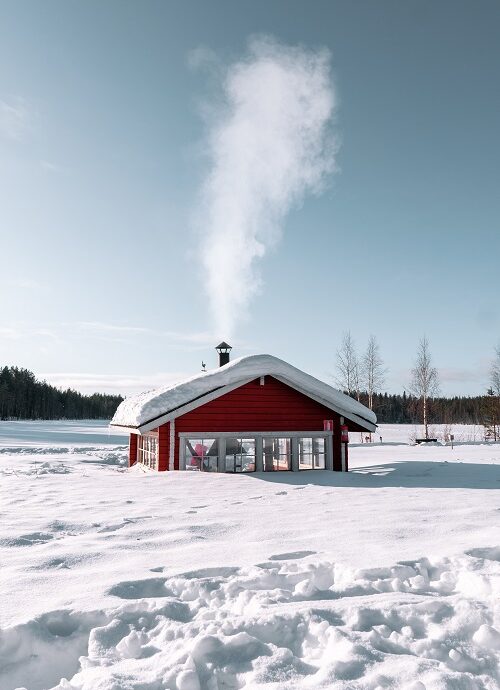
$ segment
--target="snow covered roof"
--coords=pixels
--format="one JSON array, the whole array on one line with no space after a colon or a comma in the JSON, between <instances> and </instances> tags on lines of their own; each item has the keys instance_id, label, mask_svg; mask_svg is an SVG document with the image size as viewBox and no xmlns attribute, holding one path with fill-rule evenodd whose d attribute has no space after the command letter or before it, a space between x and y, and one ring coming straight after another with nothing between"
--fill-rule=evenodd
<instances>
[{"instance_id":1,"label":"snow covered roof","mask_svg":"<svg viewBox=\"0 0 500 690\"><path fill-rule=\"evenodd\" d=\"M124 400L119 406L111 422L111 426L122 426L141 429L156 421L163 423L162 418L167 415L171 418L183 414L182 407L220 388L220 394L224 393L223 387L242 385L261 376L269 375L273 376L368 430L375 431L376 415L366 407L349 396L278 358L264 354L238 358L219 368L198 374L175 384L134 395Z\"/></svg>"}]
</instances>

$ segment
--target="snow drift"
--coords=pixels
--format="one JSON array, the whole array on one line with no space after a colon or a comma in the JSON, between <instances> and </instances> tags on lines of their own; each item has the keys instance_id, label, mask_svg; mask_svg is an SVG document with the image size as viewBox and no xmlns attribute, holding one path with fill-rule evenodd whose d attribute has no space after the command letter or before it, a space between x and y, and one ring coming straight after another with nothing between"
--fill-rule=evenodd
<instances>
[{"instance_id":1,"label":"snow drift","mask_svg":"<svg viewBox=\"0 0 500 690\"><path fill-rule=\"evenodd\" d=\"M127 450L116 445L121 436L101 432L101 449L96 444L96 423L87 423L92 444L82 445L74 422L45 422L45 447L39 446L38 423L0 423L0 447L8 446L0 456L0 564L0 689L10 690L323 690L498 690L500 684L500 564L499 528L500 444L482 443L427 447L376 443L351 448L351 472L272 473L268 476L191 473L157 473L113 464ZM22 440L17 444L27 452L13 452L13 426ZM395 438L395 428L380 428L382 437ZM68 473L52 472L60 463L72 470ZM76 441L65 449L65 445L72 432Z\"/></svg>"}]
</instances>

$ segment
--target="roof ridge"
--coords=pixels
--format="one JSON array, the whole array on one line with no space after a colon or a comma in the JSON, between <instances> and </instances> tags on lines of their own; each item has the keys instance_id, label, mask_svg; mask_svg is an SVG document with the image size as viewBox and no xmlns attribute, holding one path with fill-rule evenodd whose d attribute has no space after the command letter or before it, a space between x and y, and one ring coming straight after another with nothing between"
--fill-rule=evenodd
<instances>
[{"instance_id":1,"label":"roof ridge","mask_svg":"<svg viewBox=\"0 0 500 690\"><path fill-rule=\"evenodd\" d=\"M140 427L148 422L203 396L213 389L236 384L251 377L257 378L263 375L282 376L289 381L290 385L299 387L307 395L319 397L328 406L347 417L354 415L372 425L376 424L376 415L364 405L330 385L297 368L281 359L269 354L255 354L237 358L222 366L187 378L170 385L143 392L125 399L118 408L110 424L120 426Z\"/></svg>"}]
</instances>

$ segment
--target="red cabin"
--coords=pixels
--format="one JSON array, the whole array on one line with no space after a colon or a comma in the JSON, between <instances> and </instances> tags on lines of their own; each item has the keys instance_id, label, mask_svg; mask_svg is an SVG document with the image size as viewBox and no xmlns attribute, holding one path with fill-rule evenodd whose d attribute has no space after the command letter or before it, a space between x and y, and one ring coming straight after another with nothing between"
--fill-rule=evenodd
<instances>
[{"instance_id":1,"label":"red cabin","mask_svg":"<svg viewBox=\"0 0 500 690\"><path fill-rule=\"evenodd\" d=\"M376 431L376 418L373 412L352 398L285 362L270 355L253 355L229 362L229 345L222 343L218 348L221 366L171 386L132 396L121 403L112 420L112 426L124 428L130 433L130 466L138 462L153 470L161 471L172 470L226 472L252 472L318 470L348 471L348 431Z\"/></svg>"}]
</instances>

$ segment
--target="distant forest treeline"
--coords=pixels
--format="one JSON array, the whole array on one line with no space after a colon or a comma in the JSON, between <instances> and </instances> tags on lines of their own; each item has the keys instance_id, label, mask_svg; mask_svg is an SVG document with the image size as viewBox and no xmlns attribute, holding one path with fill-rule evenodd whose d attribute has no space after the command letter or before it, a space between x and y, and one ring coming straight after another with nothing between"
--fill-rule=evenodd
<instances>
[{"instance_id":1,"label":"distant forest treeline","mask_svg":"<svg viewBox=\"0 0 500 690\"><path fill-rule=\"evenodd\" d=\"M61 390L43 381L38 381L32 372L22 368L6 366L0 369L0 419L111 419L119 403L123 400L122 396L101 394L84 395L71 389Z\"/></svg>"},{"instance_id":2,"label":"distant forest treeline","mask_svg":"<svg viewBox=\"0 0 500 690\"><path fill-rule=\"evenodd\" d=\"M429 424L483 424L485 415L484 411L486 396L469 397L461 396L456 396L451 398L439 397L429 399L428 404ZM415 396L404 394L373 393L373 410L377 416L378 423L422 424L422 413L420 407L421 403ZM360 403L368 405L368 393L360 393Z\"/></svg>"},{"instance_id":3,"label":"distant forest treeline","mask_svg":"<svg viewBox=\"0 0 500 690\"><path fill-rule=\"evenodd\" d=\"M0 419L110 419L123 398L118 395L95 394L85 395L71 389L61 390L43 381L38 381L31 371L16 367L2 367L0 371ZM436 424L483 424L485 396L470 397L434 398L429 401L429 422ZM406 394L373 393L373 409L380 423L420 424L421 420L421 413L418 400L414 397ZM359 401L368 406L368 394L361 392Z\"/></svg>"}]
</instances>

